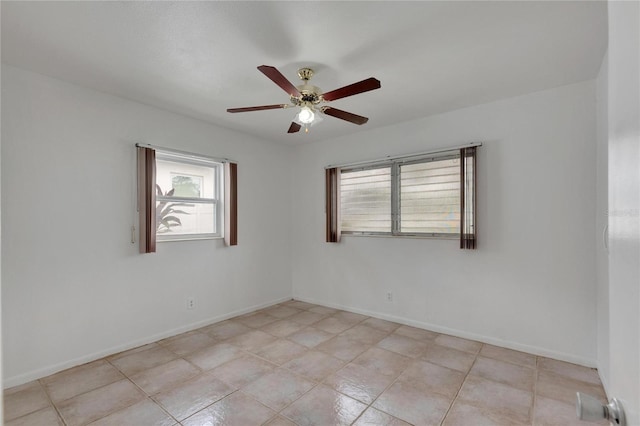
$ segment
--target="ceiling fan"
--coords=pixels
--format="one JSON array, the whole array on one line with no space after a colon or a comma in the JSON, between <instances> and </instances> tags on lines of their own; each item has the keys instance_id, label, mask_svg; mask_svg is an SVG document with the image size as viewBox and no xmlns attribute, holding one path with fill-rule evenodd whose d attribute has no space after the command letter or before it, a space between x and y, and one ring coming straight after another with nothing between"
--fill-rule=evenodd
<instances>
[{"instance_id":1,"label":"ceiling fan","mask_svg":"<svg viewBox=\"0 0 640 426\"><path fill-rule=\"evenodd\" d=\"M301 108L290 126L287 133L296 133L304 126L307 133L308 127L322 121L321 113L356 124L361 125L367 122L368 118L328 106L319 104L381 88L380 81L372 77L344 87L325 93L319 88L308 83L314 73L311 68L302 68L298 70L298 76L304 83L296 87L274 67L263 65L256 68L290 95L290 104L279 104L227 109L227 112L234 113L296 107Z\"/></svg>"}]
</instances>

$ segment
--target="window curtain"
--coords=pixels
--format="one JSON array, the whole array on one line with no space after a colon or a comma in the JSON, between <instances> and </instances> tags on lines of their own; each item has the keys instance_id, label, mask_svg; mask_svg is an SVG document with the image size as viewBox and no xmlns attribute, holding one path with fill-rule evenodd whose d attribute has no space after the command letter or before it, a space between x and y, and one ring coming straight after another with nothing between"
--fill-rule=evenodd
<instances>
[{"instance_id":1,"label":"window curtain","mask_svg":"<svg viewBox=\"0 0 640 426\"><path fill-rule=\"evenodd\" d=\"M341 237L340 226L340 207L339 203L340 199L339 189L340 185L340 168L330 168L325 170L326 188L325 213L326 215L326 242L331 242L333 243L340 242Z\"/></svg>"},{"instance_id":2,"label":"window curtain","mask_svg":"<svg viewBox=\"0 0 640 426\"><path fill-rule=\"evenodd\" d=\"M155 149L141 147L137 147L138 179L138 201L140 253L151 253L156 252L156 192L155 188L156 176Z\"/></svg>"},{"instance_id":3,"label":"window curtain","mask_svg":"<svg viewBox=\"0 0 640 426\"><path fill-rule=\"evenodd\" d=\"M476 227L476 176L477 172L476 167L476 147L462 148L460 151L461 164L460 171L461 175L460 184L461 213L460 246L461 249L476 249L477 242Z\"/></svg>"},{"instance_id":4,"label":"window curtain","mask_svg":"<svg viewBox=\"0 0 640 426\"><path fill-rule=\"evenodd\" d=\"M226 246L234 246L238 244L237 215L237 163L227 162L225 165L225 213L224 217L225 223L225 227L224 238Z\"/></svg>"}]
</instances>

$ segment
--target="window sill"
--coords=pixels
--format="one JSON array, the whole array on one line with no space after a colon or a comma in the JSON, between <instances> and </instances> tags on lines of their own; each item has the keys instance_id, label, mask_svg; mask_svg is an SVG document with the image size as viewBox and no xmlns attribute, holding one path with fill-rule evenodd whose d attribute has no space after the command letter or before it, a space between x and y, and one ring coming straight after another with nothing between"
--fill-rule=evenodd
<instances>
[{"instance_id":1,"label":"window sill","mask_svg":"<svg viewBox=\"0 0 640 426\"><path fill-rule=\"evenodd\" d=\"M428 234L399 234L395 235L391 234L367 233L347 233L345 232L340 235L343 237L367 237L390 238L399 238L422 239L428 239L451 240L459 240L460 238L459 234L452 234L448 235L444 234L438 234L434 235Z\"/></svg>"},{"instance_id":2,"label":"window sill","mask_svg":"<svg viewBox=\"0 0 640 426\"><path fill-rule=\"evenodd\" d=\"M180 237L168 239L156 239L156 243L178 242L190 241L207 240L215 240L224 239L224 237L220 236L200 236L196 237Z\"/></svg>"}]
</instances>

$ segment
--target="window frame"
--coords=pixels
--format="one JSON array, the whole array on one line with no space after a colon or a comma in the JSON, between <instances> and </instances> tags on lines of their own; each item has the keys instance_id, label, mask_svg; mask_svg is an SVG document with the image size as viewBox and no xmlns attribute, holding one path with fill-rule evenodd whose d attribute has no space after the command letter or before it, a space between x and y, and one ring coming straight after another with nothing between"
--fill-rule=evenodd
<instances>
[{"instance_id":1,"label":"window frame","mask_svg":"<svg viewBox=\"0 0 640 426\"><path fill-rule=\"evenodd\" d=\"M216 232L210 233L201 233L169 235L164 233L158 233L156 228L156 242L163 242L223 239L225 226L225 216L224 200L225 182L224 161L204 156L165 149L155 148L156 154L156 160L172 162L211 168L213 170L215 183L214 188L214 198L204 198L177 196L164 196L156 195L156 202L179 202L198 204L208 204L213 205L215 219L214 226Z\"/></svg>"},{"instance_id":2,"label":"window frame","mask_svg":"<svg viewBox=\"0 0 640 426\"><path fill-rule=\"evenodd\" d=\"M390 189L391 221L391 228L389 232L353 231L341 231L341 235L356 236L391 237L414 238L424 238L453 240L460 239L460 229L455 233L401 232L401 225L402 214L401 209L401 166L406 165L426 163L451 159L461 159L460 149L450 149L450 150L424 154L420 154L403 157L392 158L380 161L375 161L368 163L361 163L351 166L344 166L340 167L340 175L345 172L352 172L376 169L390 167L391 177ZM340 188L338 196L341 195Z\"/></svg>"}]
</instances>

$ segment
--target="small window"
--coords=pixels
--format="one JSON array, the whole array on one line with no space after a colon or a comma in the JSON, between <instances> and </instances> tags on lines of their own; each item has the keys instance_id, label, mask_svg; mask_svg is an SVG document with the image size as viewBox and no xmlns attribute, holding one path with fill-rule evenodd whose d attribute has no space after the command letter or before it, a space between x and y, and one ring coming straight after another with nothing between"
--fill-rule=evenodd
<instances>
[{"instance_id":1,"label":"small window","mask_svg":"<svg viewBox=\"0 0 640 426\"><path fill-rule=\"evenodd\" d=\"M328 242L338 242L340 234L410 236L450 238L461 238L461 248L475 248L475 147L436 153L394 158L371 163L331 169L338 171L339 175L336 185L339 215L338 228L327 234L336 238L328 238ZM326 194L331 194L333 190L329 185ZM328 227L333 222L327 221Z\"/></svg>"},{"instance_id":2,"label":"small window","mask_svg":"<svg viewBox=\"0 0 640 426\"><path fill-rule=\"evenodd\" d=\"M223 184L223 164L209 159L183 155L156 150L156 236L158 241L212 238L222 237L223 220L222 216Z\"/></svg>"}]
</instances>

